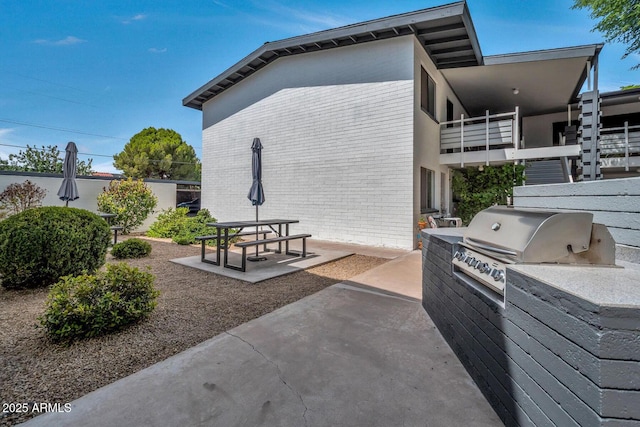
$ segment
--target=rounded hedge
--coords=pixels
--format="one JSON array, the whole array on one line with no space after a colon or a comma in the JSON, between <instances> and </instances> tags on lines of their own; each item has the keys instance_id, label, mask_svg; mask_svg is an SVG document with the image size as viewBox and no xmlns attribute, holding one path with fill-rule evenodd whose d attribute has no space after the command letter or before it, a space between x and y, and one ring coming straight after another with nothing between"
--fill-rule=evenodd
<instances>
[{"instance_id":1,"label":"rounded hedge","mask_svg":"<svg viewBox=\"0 0 640 427\"><path fill-rule=\"evenodd\" d=\"M52 287L47 299L45 313L38 319L49 335L55 341L70 341L76 339L94 337L121 329L146 317L156 307L156 299L159 293L154 287L155 278L151 273L142 271L125 263L107 265L106 271L100 270L94 275L66 276Z\"/></svg>"},{"instance_id":2,"label":"rounded hedge","mask_svg":"<svg viewBox=\"0 0 640 427\"><path fill-rule=\"evenodd\" d=\"M56 282L63 276L94 272L104 264L111 234L108 224L96 214L83 209L50 206L29 209L6 219L0 222L0 284L6 288L31 288L48 286Z\"/></svg>"},{"instance_id":3,"label":"rounded hedge","mask_svg":"<svg viewBox=\"0 0 640 427\"><path fill-rule=\"evenodd\" d=\"M138 238L132 238L116 244L112 247L111 252L112 256L118 259L133 258L140 258L149 255L152 249L151 245L149 243Z\"/></svg>"}]
</instances>

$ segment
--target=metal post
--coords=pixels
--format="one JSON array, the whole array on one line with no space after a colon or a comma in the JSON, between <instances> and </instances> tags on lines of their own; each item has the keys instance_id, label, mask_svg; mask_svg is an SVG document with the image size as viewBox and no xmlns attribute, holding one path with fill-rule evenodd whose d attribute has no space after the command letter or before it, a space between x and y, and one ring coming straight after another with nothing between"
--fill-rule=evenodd
<instances>
[{"instance_id":1,"label":"metal post","mask_svg":"<svg viewBox=\"0 0 640 427\"><path fill-rule=\"evenodd\" d=\"M600 152L601 148L600 133L600 108L599 85L599 63L598 56L594 56L593 63L593 90L594 94L593 105L593 123L592 142L593 140L592 163L593 179L597 180L602 179L600 163Z\"/></svg>"},{"instance_id":2,"label":"metal post","mask_svg":"<svg viewBox=\"0 0 640 427\"><path fill-rule=\"evenodd\" d=\"M515 106L515 114L514 131L513 129L514 134L513 139L514 137L514 150L518 151L519 145L519 115L519 106Z\"/></svg>"},{"instance_id":3,"label":"metal post","mask_svg":"<svg viewBox=\"0 0 640 427\"><path fill-rule=\"evenodd\" d=\"M259 228L257 224L255 229L256 231L256 240L260 239L259 238L258 230ZM256 245L256 253L255 257L258 258L259 256L259 245ZM258 206L256 203L256 224L258 221L258 217L259 219L258 212Z\"/></svg>"},{"instance_id":4,"label":"metal post","mask_svg":"<svg viewBox=\"0 0 640 427\"><path fill-rule=\"evenodd\" d=\"M625 145L625 171L629 171L629 138L628 121L625 121L624 124Z\"/></svg>"},{"instance_id":5,"label":"metal post","mask_svg":"<svg viewBox=\"0 0 640 427\"><path fill-rule=\"evenodd\" d=\"M263 261L267 259L265 256L260 256L259 253L259 246L261 245L256 245L256 252L255 256L249 256L247 259L254 262L257 261ZM258 223L258 205L256 205L256 226L255 224L256 230L256 241L259 240L259 227L257 223ZM243 263L244 261L244 256L243 258Z\"/></svg>"},{"instance_id":6,"label":"metal post","mask_svg":"<svg viewBox=\"0 0 640 427\"><path fill-rule=\"evenodd\" d=\"M461 142L460 140L461 154L461 161L460 163L461 167L464 167L464 114L461 114L461 129L460 134Z\"/></svg>"},{"instance_id":7,"label":"metal post","mask_svg":"<svg viewBox=\"0 0 640 427\"><path fill-rule=\"evenodd\" d=\"M486 110L486 117L485 122L486 128L485 132L486 146L486 166L490 165L489 164L489 150L490 146L489 135L489 127L490 123L489 116L489 110Z\"/></svg>"}]
</instances>

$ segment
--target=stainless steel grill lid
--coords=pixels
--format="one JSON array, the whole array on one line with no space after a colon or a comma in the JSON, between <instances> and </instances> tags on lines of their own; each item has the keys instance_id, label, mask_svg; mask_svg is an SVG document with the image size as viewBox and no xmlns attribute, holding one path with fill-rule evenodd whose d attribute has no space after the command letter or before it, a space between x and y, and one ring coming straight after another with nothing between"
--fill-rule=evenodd
<instances>
[{"instance_id":1,"label":"stainless steel grill lid","mask_svg":"<svg viewBox=\"0 0 640 427\"><path fill-rule=\"evenodd\" d=\"M471 222L464 236L464 245L510 263L566 263L615 265L615 243L606 228L599 224L593 224L593 214L585 212L547 211L534 209L512 208L501 206L494 206L478 213Z\"/></svg>"}]
</instances>

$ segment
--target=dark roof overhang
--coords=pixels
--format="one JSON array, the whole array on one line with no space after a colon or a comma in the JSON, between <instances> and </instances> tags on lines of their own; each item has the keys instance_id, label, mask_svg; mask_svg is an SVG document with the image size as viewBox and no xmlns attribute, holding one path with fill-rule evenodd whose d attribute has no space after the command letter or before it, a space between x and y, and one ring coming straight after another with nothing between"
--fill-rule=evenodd
<instances>
[{"instance_id":1,"label":"dark roof overhang","mask_svg":"<svg viewBox=\"0 0 640 427\"><path fill-rule=\"evenodd\" d=\"M511 112L517 104L523 115L537 115L563 111L571 104L577 101L580 91L586 80L589 66L594 64L603 46L602 43L580 46L488 56L484 57L484 64L480 66L441 70L444 77L470 116L483 115L487 109L492 113Z\"/></svg>"},{"instance_id":2,"label":"dark roof overhang","mask_svg":"<svg viewBox=\"0 0 640 427\"><path fill-rule=\"evenodd\" d=\"M475 31L466 2L463 1L337 28L273 42L268 42L216 77L183 99L183 105L201 110L204 103L270 64L278 58L403 36L413 35L418 39L437 67L443 69L482 65L482 55Z\"/></svg>"}]
</instances>

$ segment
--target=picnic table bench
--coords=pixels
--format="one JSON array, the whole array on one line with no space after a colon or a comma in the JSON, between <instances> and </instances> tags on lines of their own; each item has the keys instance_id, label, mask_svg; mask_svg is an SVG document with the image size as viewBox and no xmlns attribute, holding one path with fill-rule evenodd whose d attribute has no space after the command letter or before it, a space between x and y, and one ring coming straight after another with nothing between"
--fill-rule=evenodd
<instances>
[{"instance_id":1,"label":"picnic table bench","mask_svg":"<svg viewBox=\"0 0 640 427\"><path fill-rule=\"evenodd\" d=\"M246 247L265 245L265 251L267 243L278 243L285 242L286 245L285 254L290 255L299 255L304 258L306 255L306 238L311 237L311 234L299 234L297 235L292 235L280 236L272 238L252 241L247 241L236 243L236 247L242 248L242 261L241 268L228 263L227 258L225 253L225 267L234 269L245 272L246 268ZM289 241L298 239L302 239L302 249L301 253L294 253L289 250ZM281 249L274 251L277 253L281 253Z\"/></svg>"},{"instance_id":2,"label":"picnic table bench","mask_svg":"<svg viewBox=\"0 0 640 427\"><path fill-rule=\"evenodd\" d=\"M214 240L218 239L219 235L215 234L216 235L199 236L195 237L195 240L200 241L202 245L201 250L201 261L206 263L210 263L215 265L219 265L219 259L218 262L206 258L206 251L205 253L206 242L209 240ZM227 235L230 240L232 238L259 234L263 236L265 240L267 235L273 232L269 230L258 230L257 233L254 229L254 231L241 231ZM220 248L227 249L228 242L226 240L224 244L220 243ZM263 249L267 250L266 243ZM220 240L224 237L220 236Z\"/></svg>"}]
</instances>

